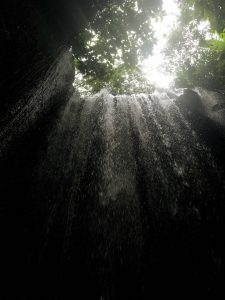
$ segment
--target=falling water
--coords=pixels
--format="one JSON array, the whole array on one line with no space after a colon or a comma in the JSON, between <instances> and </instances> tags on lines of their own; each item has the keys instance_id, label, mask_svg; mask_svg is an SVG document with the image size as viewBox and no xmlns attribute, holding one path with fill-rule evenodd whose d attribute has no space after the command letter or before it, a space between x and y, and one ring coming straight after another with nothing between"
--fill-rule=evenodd
<instances>
[{"instance_id":1,"label":"falling water","mask_svg":"<svg viewBox=\"0 0 225 300\"><path fill-rule=\"evenodd\" d=\"M48 203L49 210L41 260L52 261L54 266L59 260L72 266L72 278L79 277L78 284L87 286L98 294L99 299L120 299L119 293L130 290L135 295L148 288L150 273L157 280L176 274L178 280L180 273L195 277L195 272L204 277L204 262L221 258L221 253L215 254L212 238L206 247L207 234L213 234L214 227L210 229L206 222L216 214L220 223L223 206L223 195L224 191L223 174L208 147L199 137L192 126L183 115L175 101L176 96L163 93L152 95L127 95L112 96L105 90L96 95L82 98L75 94L71 98L57 123L48 138L48 148L46 156L41 161L38 168L39 186L42 196Z\"/></svg>"}]
</instances>

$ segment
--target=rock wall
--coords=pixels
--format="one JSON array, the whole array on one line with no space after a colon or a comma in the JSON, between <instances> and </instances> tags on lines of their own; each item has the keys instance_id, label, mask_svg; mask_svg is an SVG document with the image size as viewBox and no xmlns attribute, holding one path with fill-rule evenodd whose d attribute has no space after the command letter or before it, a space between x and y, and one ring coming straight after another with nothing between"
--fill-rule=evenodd
<instances>
[{"instance_id":1,"label":"rock wall","mask_svg":"<svg viewBox=\"0 0 225 300\"><path fill-rule=\"evenodd\" d=\"M86 0L2 0L0 4L0 41L1 45L0 50L0 87L1 91L0 108L0 118L13 105L22 97L35 87L39 81L43 79L46 73L59 54L61 48L69 48L73 39L87 23L95 13L97 8L94 3L100 1Z\"/></svg>"}]
</instances>

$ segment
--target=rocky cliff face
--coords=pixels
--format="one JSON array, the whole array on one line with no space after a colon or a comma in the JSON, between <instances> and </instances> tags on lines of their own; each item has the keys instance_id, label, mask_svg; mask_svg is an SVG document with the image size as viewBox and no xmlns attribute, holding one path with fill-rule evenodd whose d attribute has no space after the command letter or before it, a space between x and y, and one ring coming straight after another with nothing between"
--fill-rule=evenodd
<instances>
[{"instance_id":1,"label":"rocky cliff face","mask_svg":"<svg viewBox=\"0 0 225 300\"><path fill-rule=\"evenodd\" d=\"M39 81L45 77L47 71L58 55L62 48L69 48L73 39L81 30L96 11L97 7L93 4L97 1L89 0L37 0L3 0L0 4L0 40L1 44L0 53L0 69L1 67L0 82L1 95L0 104L0 118L13 105L21 98L37 85Z\"/></svg>"},{"instance_id":2,"label":"rocky cliff face","mask_svg":"<svg viewBox=\"0 0 225 300\"><path fill-rule=\"evenodd\" d=\"M1 44L0 53L0 88L1 92L0 105L0 130L1 152L0 156L9 149L9 145L25 133L45 120L49 120L52 111L61 104L65 103L71 94L72 90L72 84L74 80L74 72L71 53L68 52L73 39L80 31L95 12L94 1L81 0L3 0L0 4L0 40Z\"/></svg>"},{"instance_id":3,"label":"rocky cliff face","mask_svg":"<svg viewBox=\"0 0 225 300\"><path fill-rule=\"evenodd\" d=\"M52 111L65 104L73 91L72 82L73 82L74 72L72 61L72 56L66 49L62 49L58 54L56 59L52 63L42 78L33 82L34 87L28 89L28 86L24 86L23 94L19 97L14 102L7 106L7 109L1 118L0 127L0 140L1 142L0 157L7 153L11 144L12 144L22 136L45 119L49 119Z\"/></svg>"}]
</instances>

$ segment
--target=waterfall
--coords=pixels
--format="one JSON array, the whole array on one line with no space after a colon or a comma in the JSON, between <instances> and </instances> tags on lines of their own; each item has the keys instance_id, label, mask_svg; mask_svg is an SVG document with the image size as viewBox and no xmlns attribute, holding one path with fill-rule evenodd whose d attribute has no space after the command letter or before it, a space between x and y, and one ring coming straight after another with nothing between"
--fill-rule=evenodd
<instances>
[{"instance_id":1,"label":"waterfall","mask_svg":"<svg viewBox=\"0 0 225 300\"><path fill-rule=\"evenodd\" d=\"M42 256L55 263L61 259L74 267L72 273L84 284L83 274L93 282L101 299L115 299L122 279L124 291L131 283L130 291L141 288L142 284L147 290L147 274L154 273L155 278L168 276L167 266L179 279L179 272L194 276L195 271L204 277L205 267L203 262L206 258L212 260L221 256L213 247L214 238L210 237L208 243L209 248L205 249L207 242L207 234L212 235L220 228L224 209L223 198L225 188L223 170L215 158L211 148L204 141L198 133L190 119L185 117L177 102L177 96L173 93L156 93L152 95L120 95L114 96L105 90L96 95L81 98L76 93L72 96L48 138L48 149L45 157L40 160L37 173L41 197L48 202L48 214ZM207 222L216 216L218 224L210 228ZM204 231L204 242L197 240ZM194 269L192 256L196 257ZM218 243L223 243L220 237Z\"/></svg>"}]
</instances>

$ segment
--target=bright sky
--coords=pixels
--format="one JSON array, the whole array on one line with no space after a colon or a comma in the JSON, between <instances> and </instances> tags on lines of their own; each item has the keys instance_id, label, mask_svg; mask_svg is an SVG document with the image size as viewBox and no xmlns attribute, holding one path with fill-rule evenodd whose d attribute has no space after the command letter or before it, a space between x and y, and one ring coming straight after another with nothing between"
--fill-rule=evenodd
<instances>
[{"instance_id":1,"label":"bright sky","mask_svg":"<svg viewBox=\"0 0 225 300\"><path fill-rule=\"evenodd\" d=\"M142 63L142 69L145 77L159 88L168 88L172 83L175 77L172 75L165 74L165 71L163 71L164 60L164 56L162 52L164 49L168 40L168 36L175 27L180 13L176 0L163 0L163 7L165 12L165 16L158 22L154 21L153 25L158 41L153 50L153 54Z\"/></svg>"}]
</instances>

